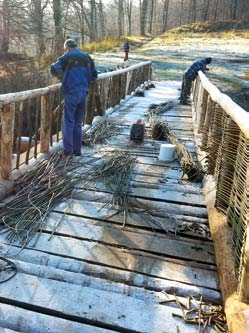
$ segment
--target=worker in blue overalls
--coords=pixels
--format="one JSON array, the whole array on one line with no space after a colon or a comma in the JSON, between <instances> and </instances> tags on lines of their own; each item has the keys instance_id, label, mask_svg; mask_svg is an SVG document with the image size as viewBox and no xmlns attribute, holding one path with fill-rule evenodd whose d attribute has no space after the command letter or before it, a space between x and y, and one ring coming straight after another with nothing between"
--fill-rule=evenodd
<instances>
[{"instance_id":1,"label":"worker in blue overalls","mask_svg":"<svg viewBox=\"0 0 249 333\"><path fill-rule=\"evenodd\" d=\"M87 97L90 82L97 79L97 72L95 68L94 62L90 55L77 49L77 43L72 39L67 39L64 44L65 54L58 58L56 62L51 65L51 75L58 77L62 80L62 86L61 88L64 95L64 111L62 129L64 153L65 156L73 155L80 156L81 154L82 138L82 125L84 117Z\"/></svg>"}]
</instances>

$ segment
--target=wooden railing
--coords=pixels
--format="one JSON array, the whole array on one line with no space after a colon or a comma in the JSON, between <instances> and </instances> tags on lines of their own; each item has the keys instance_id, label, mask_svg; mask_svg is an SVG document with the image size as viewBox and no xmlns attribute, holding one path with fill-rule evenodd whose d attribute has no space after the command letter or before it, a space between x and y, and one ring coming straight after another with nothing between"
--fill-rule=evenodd
<instances>
[{"instance_id":1,"label":"wooden railing","mask_svg":"<svg viewBox=\"0 0 249 333\"><path fill-rule=\"evenodd\" d=\"M61 120L63 109L63 96L60 90L60 84L56 84L44 88L8 94L0 95L0 167L1 165L0 179L10 179L11 175L11 170L18 169L20 165L24 163L28 164L32 157L36 158L38 153L47 153L52 145L61 139ZM93 119L95 115L104 115L107 109L116 105L139 86L143 83L151 78L151 62L144 62L139 64L115 71L100 74L97 81L93 82L90 87L86 112L85 117L85 124L91 125ZM24 153L22 151L22 136L27 137L27 146Z\"/></svg>"},{"instance_id":2,"label":"wooden railing","mask_svg":"<svg viewBox=\"0 0 249 333\"><path fill-rule=\"evenodd\" d=\"M196 127L201 139L201 149L206 152L207 160L207 170L208 174L212 175L216 186L215 208L221 215L215 222L214 230L218 236L217 240L218 246L217 257L224 269L223 275L221 280L226 278L234 270L237 281L236 293L241 302L249 304L249 184L249 114L213 85L202 72L200 72L193 86L193 108ZM219 247L224 236L225 230L229 230L232 241L231 244L231 255L234 259L234 267L230 269L225 265L227 254ZM224 292L229 299L232 293L233 282L224 286ZM227 226L221 224L222 216L226 218ZM227 238L225 247L230 242Z\"/></svg>"}]
</instances>

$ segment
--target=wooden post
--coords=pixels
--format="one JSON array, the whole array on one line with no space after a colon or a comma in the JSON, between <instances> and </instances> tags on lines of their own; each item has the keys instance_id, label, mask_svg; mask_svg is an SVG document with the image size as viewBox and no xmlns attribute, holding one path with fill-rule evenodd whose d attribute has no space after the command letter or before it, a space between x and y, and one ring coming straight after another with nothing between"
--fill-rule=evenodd
<instances>
[{"instance_id":1,"label":"wooden post","mask_svg":"<svg viewBox=\"0 0 249 333\"><path fill-rule=\"evenodd\" d=\"M89 89L87 105L86 107L85 118L84 123L90 125L91 125L94 117L94 82L91 82Z\"/></svg>"},{"instance_id":2,"label":"wooden post","mask_svg":"<svg viewBox=\"0 0 249 333\"><path fill-rule=\"evenodd\" d=\"M203 126L205 119L206 115L207 107L208 94L206 90L204 88L203 92L202 105L201 103L200 110L200 118L199 122L198 133L201 133L203 128Z\"/></svg>"},{"instance_id":3,"label":"wooden post","mask_svg":"<svg viewBox=\"0 0 249 333\"><path fill-rule=\"evenodd\" d=\"M1 178L5 180L6 180L10 179L12 163L13 144L14 132L14 123L15 109L15 105L16 104L12 103L6 105L1 108L1 155L0 159L1 171Z\"/></svg>"},{"instance_id":4,"label":"wooden post","mask_svg":"<svg viewBox=\"0 0 249 333\"><path fill-rule=\"evenodd\" d=\"M245 261L244 266L242 269L242 276L239 287L239 297L240 301L245 302L243 303L249 304L249 226L247 226L247 230L246 233L244 251Z\"/></svg>"},{"instance_id":5,"label":"wooden post","mask_svg":"<svg viewBox=\"0 0 249 333\"><path fill-rule=\"evenodd\" d=\"M51 130L50 125L50 121L51 115L49 111L50 111L50 97L48 94L41 97L41 121L40 140L40 149L41 153L47 153L49 152L50 138L50 132Z\"/></svg>"}]
</instances>

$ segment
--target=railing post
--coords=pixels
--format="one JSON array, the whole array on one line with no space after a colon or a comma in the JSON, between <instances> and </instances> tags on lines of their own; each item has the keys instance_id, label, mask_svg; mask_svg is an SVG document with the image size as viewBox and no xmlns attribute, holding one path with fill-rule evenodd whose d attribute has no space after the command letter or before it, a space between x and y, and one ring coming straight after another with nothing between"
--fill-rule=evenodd
<instances>
[{"instance_id":1,"label":"railing post","mask_svg":"<svg viewBox=\"0 0 249 333\"><path fill-rule=\"evenodd\" d=\"M50 98L49 94L47 94L41 97L41 120L40 139L40 149L41 153L47 153L49 152L50 138L50 130L51 132L50 125L50 121L51 115L49 111L50 111Z\"/></svg>"},{"instance_id":2,"label":"railing post","mask_svg":"<svg viewBox=\"0 0 249 333\"><path fill-rule=\"evenodd\" d=\"M245 241L244 252L244 256L245 260L244 265L242 269L241 275L241 279L239 287L239 297L242 302L249 304L249 226L247 226Z\"/></svg>"},{"instance_id":3,"label":"railing post","mask_svg":"<svg viewBox=\"0 0 249 333\"><path fill-rule=\"evenodd\" d=\"M13 146L14 130L14 121L15 109L15 105L16 104L12 103L6 105L1 108L1 154L0 158L1 172L1 179L7 180L10 179L12 163Z\"/></svg>"}]
</instances>

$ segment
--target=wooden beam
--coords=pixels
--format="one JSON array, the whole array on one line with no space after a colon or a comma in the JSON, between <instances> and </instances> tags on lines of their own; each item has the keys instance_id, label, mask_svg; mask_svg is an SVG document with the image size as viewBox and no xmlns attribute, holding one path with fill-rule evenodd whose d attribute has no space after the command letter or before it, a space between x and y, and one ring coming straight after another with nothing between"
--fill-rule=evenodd
<instances>
[{"instance_id":1,"label":"wooden beam","mask_svg":"<svg viewBox=\"0 0 249 333\"><path fill-rule=\"evenodd\" d=\"M44 95L46 96L42 96L41 101L41 123L40 138L40 142L41 150L40 148L41 153L48 153L50 144L50 130L51 132L50 123L51 114L49 113L50 109L50 96L48 95Z\"/></svg>"},{"instance_id":2,"label":"wooden beam","mask_svg":"<svg viewBox=\"0 0 249 333\"><path fill-rule=\"evenodd\" d=\"M12 162L13 147L14 129L14 127L15 103L11 103L2 107L1 112L1 155L0 159L1 171L1 178L5 180L11 179L10 178Z\"/></svg>"}]
</instances>

